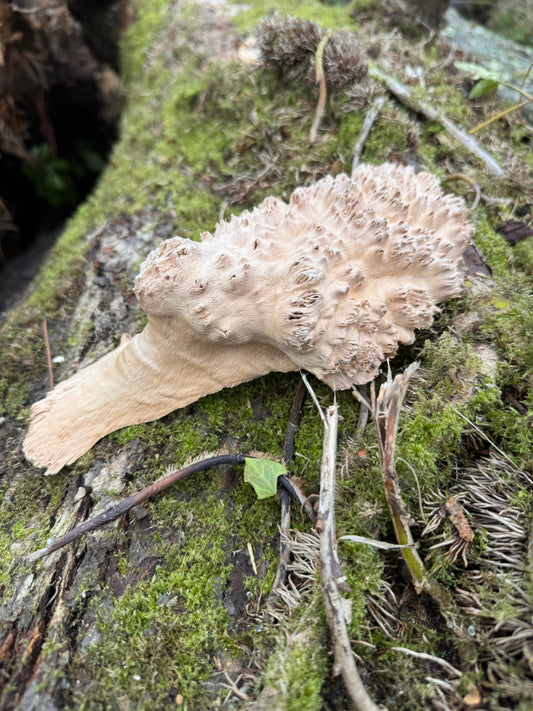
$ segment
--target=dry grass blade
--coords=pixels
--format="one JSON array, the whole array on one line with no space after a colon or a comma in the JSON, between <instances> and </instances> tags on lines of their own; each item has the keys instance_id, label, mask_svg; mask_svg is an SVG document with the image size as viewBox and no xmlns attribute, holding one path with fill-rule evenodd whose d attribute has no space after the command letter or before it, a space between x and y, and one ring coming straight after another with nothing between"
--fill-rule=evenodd
<instances>
[{"instance_id":1,"label":"dry grass blade","mask_svg":"<svg viewBox=\"0 0 533 711\"><path fill-rule=\"evenodd\" d=\"M323 65L323 60L325 47L333 32L329 32L321 39L316 52L316 82L319 86L320 91L314 119L311 129L309 139L310 143L314 143L317 138L319 126L325 110L326 96L326 80Z\"/></svg>"}]
</instances>

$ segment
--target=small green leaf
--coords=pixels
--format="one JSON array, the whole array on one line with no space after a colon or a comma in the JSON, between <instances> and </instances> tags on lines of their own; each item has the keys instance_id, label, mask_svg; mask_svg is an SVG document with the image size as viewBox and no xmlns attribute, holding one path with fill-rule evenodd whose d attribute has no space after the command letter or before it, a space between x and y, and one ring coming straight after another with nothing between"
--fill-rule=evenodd
<instances>
[{"instance_id":1,"label":"small green leaf","mask_svg":"<svg viewBox=\"0 0 533 711\"><path fill-rule=\"evenodd\" d=\"M244 481L250 483L255 490L258 499L261 499L273 496L276 492L277 488L277 480L280 475L286 474L286 468L280 463L270 460L258 458L251 458L245 457Z\"/></svg>"},{"instance_id":2,"label":"small green leaf","mask_svg":"<svg viewBox=\"0 0 533 711\"><path fill-rule=\"evenodd\" d=\"M476 98L488 93L494 90L499 86L499 82L492 79L482 79L477 82L470 92L469 94L469 98Z\"/></svg>"}]
</instances>

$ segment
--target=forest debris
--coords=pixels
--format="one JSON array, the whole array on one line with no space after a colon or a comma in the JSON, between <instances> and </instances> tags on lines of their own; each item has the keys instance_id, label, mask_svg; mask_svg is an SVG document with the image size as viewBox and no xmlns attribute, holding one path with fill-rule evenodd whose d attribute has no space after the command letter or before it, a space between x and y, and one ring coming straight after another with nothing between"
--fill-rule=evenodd
<instances>
[{"instance_id":1,"label":"forest debris","mask_svg":"<svg viewBox=\"0 0 533 711\"><path fill-rule=\"evenodd\" d=\"M54 387L54 382L52 360L49 340L48 333L47 323L47 319L45 318L42 323L45 346L46 351L47 363L49 378L49 388L51 391Z\"/></svg>"},{"instance_id":2,"label":"forest debris","mask_svg":"<svg viewBox=\"0 0 533 711\"><path fill-rule=\"evenodd\" d=\"M403 647L390 647L391 651L396 651L417 658L435 663L440 665L448 671L453 676L459 678L461 677L461 671L445 660L439 657L426 653L419 652Z\"/></svg>"},{"instance_id":3,"label":"forest debris","mask_svg":"<svg viewBox=\"0 0 533 711\"><path fill-rule=\"evenodd\" d=\"M319 68L314 65L318 59L322 65L325 80L330 91L334 93L349 85L362 80L366 76L367 71L364 54L359 48L353 33L346 31L327 32L314 23L296 18L289 15L282 17L275 14L259 22L256 32L257 42L265 69L274 69L290 79L306 81L311 84L316 84ZM319 56L318 49L322 42L322 51Z\"/></svg>"},{"instance_id":4,"label":"forest debris","mask_svg":"<svg viewBox=\"0 0 533 711\"><path fill-rule=\"evenodd\" d=\"M341 673L348 692L359 711L378 711L379 707L370 698L363 685L356 666L347 627L351 617L351 609L349 601L342 596L342 591L349 591L340 564L337 552L335 526L335 483L338 413L338 406L334 405L327 408L324 415L324 438L321 471L320 495L316 529L319 534L320 548L321 583L325 608L333 642L336 673Z\"/></svg>"},{"instance_id":5,"label":"forest debris","mask_svg":"<svg viewBox=\"0 0 533 711\"><path fill-rule=\"evenodd\" d=\"M452 180L462 180L469 183L473 189L475 193L475 197L472 205L470 209L473 210L477 207L481 198L481 191L479 186L477 182L467 175L460 173L456 173L445 177L441 182L448 182Z\"/></svg>"},{"instance_id":6,"label":"forest debris","mask_svg":"<svg viewBox=\"0 0 533 711\"><path fill-rule=\"evenodd\" d=\"M352 168L351 171L352 178L355 177L356 169L359 164L364 145L373 125L381 110L385 102L386 98L383 96L378 96L373 102L366 113L360 133L353 150Z\"/></svg>"},{"instance_id":7,"label":"forest debris","mask_svg":"<svg viewBox=\"0 0 533 711\"><path fill-rule=\"evenodd\" d=\"M321 39L317 49L315 59L316 83L319 87L319 97L312 126L310 132L309 140L311 144L317 140L318 129L325 110L327 88L323 64L323 57L325 48L327 43L333 33L329 32Z\"/></svg>"},{"instance_id":8,"label":"forest debris","mask_svg":"<svg viewBox=\"0 0 533 711\"><path fill-rule=\"evenodd\" d=\"M48 544L46 548L41 549L28 556L28 560L32 562L49 555L67 545L83 535L93 531L116 519L153 496L171 486L178 481L194 473L222 465L241 465L246 463L247 456L240 454L219 453L212 456L199 459L188 464L182 468L170 471L150 485L126 498L113 507L82 523L55 541ZM290 482L286 477L281 476L277 479L283 485L287 485L291 495L295 495L299 503L305 498L294 482Z\"/></svg>"},{"instance_id":9,"label":"forest debris","mask_svg":"<svg viewBox=\"0 0 533 711\"><path fill-rule=\"evenodd\" d=\"M453 535L441 542L432 546L430 550L446 546L450 546L444 554L453 564L461 554L465 568L468 565L466 557L467 552L471 546L474 538L474 533L471 528L461 506L450 496L444 504L440 506L430 514L429 521L421 535L424 536L438 528L442 520L446 517L451 523L454 529Z\"/></svg>"},{"instance_id":10,"label":"forest debris","mask_svg":"<svg viewBox=\"0 0 533 711\"><path fill-rule=\"evenodd\" d=\"M415 98L407 86L399 82L393 77L387 74L377 67L369 66L369 73L371 77L380 81L386 85L390 93L411 109L442 125L454 139L460 143L463 147L482 161L490 174L499 177L505 176L505 171L492 155L474 138L428 103Z\"/></svg>"},{"instance_id":11,"label":"forest debris","mask_svg":"<svg viewBox=\"0 0 533 711\"><path fill-rule=\"evenodd\" d=\"M527 224L523 222L511 219L501 224L496 230L505 239L507 243L513 245L533 235L533 228Z\"/></svg>"},{"instance_id":12,"label":"forest debris","mask_svg":"<svg viewBox=\"0 0 533 711\"><path fill-rule=\"evenodd\" d=\"M411 378L418 368L418 362L413 362L403 373L392 379L390 372L386 382L381 386L377 399L373 387L371 391L371 404L366 403L360 393L354 389L353 392L356 398L370 407L378 436L381 466L384 488L397 542L402 546L401 553L410 573L413 584L418 593L424 591L431 595L446 611L452 604L450 594L436 581L430 577L422 560L415 547L415 543L411 531L412 519L408 512L402 495L395 464L396 437L402 404Z\"/></svg>"},{"instance_id":13,"label":"forest debris","mask_svg":"<svg viewBox=\"0 0 533 711\"><path fill-rule=\"evenodd\" d=\"M277 594L278 587L285 582L287 574L287 568L290 558L290 549L286 542L289 536L291 522L290 499L290 494L283 480L278 489L281 507L280 538L280 549L278 566L269 598ZM304 382L300 380L291 408L287 425L284 447L283 461L288 470L293 457L294 441L299 425L301 410L307 389ZM311 519L314 523L316 518L313 512Z\"/></svg>"}]
</instances>

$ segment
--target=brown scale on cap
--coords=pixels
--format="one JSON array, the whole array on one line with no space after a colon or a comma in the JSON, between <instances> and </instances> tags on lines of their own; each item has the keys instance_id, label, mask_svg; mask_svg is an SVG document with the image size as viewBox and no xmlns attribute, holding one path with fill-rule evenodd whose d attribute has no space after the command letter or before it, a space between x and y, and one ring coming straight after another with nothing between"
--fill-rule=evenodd
<instances>
[{"instance_id":1,"label":"brown scale on cap","mask_svg":"<svg viewBox=\"0 0 533 711\"><path fill-rule=\"evenodd\" d=\"M414 341L414 329L431 325L438 303L460 294L463 282L461 258L472 229L462 200L443 192L434 176L397 165L360 166L354 180L343 176L325 178L312 186L295 190L288 205L278 198L268 198L257 208L218 225L213 235L204 232L200 243L176 237L166 241L146 259L135 282L135 292L149 319L146 328L132 340L65 381L33 406L30 428L23 447L29 460L53 473L76 460L103 436L121 427L156 419L205 395L275 371L306 369L334 388L342 389L374 379L383 360L394 355L399 344Z\"/></svg>"}]
</instances>

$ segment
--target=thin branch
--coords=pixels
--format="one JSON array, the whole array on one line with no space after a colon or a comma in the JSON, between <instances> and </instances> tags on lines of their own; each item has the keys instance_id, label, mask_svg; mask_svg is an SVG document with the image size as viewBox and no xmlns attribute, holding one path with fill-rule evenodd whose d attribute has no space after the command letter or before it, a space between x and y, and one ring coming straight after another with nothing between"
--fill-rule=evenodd
<instances>
[{"instance_id":1,"label":"thin branch","mask_svg":"<svg viewBox=\"0 0 533 711\"><path fill-rule=\"evenodd\" d=\"M283 461L288 468L293 457L294 444L295 436L298 431L302 406L307 390L305 383L300 380L290 411L286 432L284 447Z\"/></svg>"},{"instance_id":2,"label":"thin branch","mask_svg":"<svg viewBox=\"0 0 533 711\"><path fill-rule=\"evenodd\" d=\"M505 109L498 113L492 116L486 120L480 123L473 128L469 130L469 134L471 135L483 128L513 112L518 110L533 102L533 98L517 103L510 107Z\"/></svg>"},{"instance_id":3,"label":"thin branch","mask_svg":"<svg viewBox=\"0 0 533 711\"><path fill-rule=\"evenodd\" d=\"M49 380L50 390L54 389L54 383L52 362L50 346L49 342L47 326L47 321L45 317L42 324L46 351L48 371L49 375Z\"/></svg>"},{"instance_id":4,"label":"thin branch","mask_svg":"<svg viewBox=\"0 0 533 711\"><path fill-rule=\"evenodd\" d=\"M319 413L319 415L324 425L325 425L325 418L323 410L319 403L315 393L314 392L308 381L305 373L301 372L301 377Z\"/></svg>"},{"instance_id":5,"label":"thin branch","mask_svg":"<svg viewBox=\"0 0 533 711\"><path fill-rule=\"evenodd\" d=\"M479 203L481 196L481 191L478 183L468 176L461 173L457 173L443 178L441 182L446 182L452 180L463 180L467 182L471 185L474 190L476 194L472 205L470 209L473 210L476 208Z\"/></svg>"},{"instance_id":6,"label":"thin branch","mask_svg":"<svg viewBox=\"0 0 533 711\"><path fill-rule=\"evenodd\" d=\"M340 537L337 542L346 541L356 543L360 543L384 550L397 550L408 547L409 545L404 545L394 544L362 536L348 534Z\"/></svg>"},{"instance_id":7,"label":"thin branch","mask_svg":"<svg viewBox=\"0 0 533 711\"><path fill-rule=\"evenodd\" d=\"M386 96L380 96L375 100L366 113L360 133L353 150L353 157L351 175L353 179L360 160L364 145L375 121L379 114L386 100Z\"/></svg>"},{"instance_id":8,"label":"thin branch","mask_svg":"<svg viewBox=\"0 0 533 711\"><path fill-rule=\"evenodd\" d=\"M301 508L305 511L309 518L312 525L314 526L316 522L316 513L310 501L310 497L305 495L303 491L299 488L291 478L282 475L278 477L278 482L284 486L291 495L299 504Z\"/></svg>"},{"instance_id":9,"label":"thin branch","mask_svg":"<svg viewBox=\"0 0 533 711\"><path fill-rule=\"evenodd\" d=\"M338 406L334 405L327 408L325 415L323 453L321 467L321 481L319 507L316 527L320 540L321 583L326 614L334 646L335 669L342 674L346 689L359 711L378 711L379 707L371 699L365 689L358 672L354 658L347 626L350 620L350 611L349 602L341 595L341 590L349 590L344 577L338 557L335 539L335 479L338 417Z\"/></svg>"},{"instance_id":10,"label":"thin branch","mask_svg":"<svg viewBox=\"0 0 533 711\"><path fill-rule=\"evenodd\" d=\"M450 663L443 659L430 654L418 652L405 647L391 647L391 651L397 651L417 658L436 663L442 666L454 676L457 677L461 677L461 672Z\"/></svg>"},{"instance_id":11,"label":"thin branch","mask_svg":"<svg viewBox=\"0 0 533 711\"><path fill-rule=\"evenodd\" d=\"M360 404L360 408L358 422L356 428L357 435L362 436L367 424L370 411L370 403L367 398L363 393L361 388L354 385L352 387L352 394L355 399L357 399Z\"/></svg>"},{"instance_id":12,"label":"thin branch","mask_svg":"<svg viewBox=\"0 0 533 711\"><path fill-rule=\"evenodd\" d=\"M503 457L518 471L520 471L519 467L515 463L508 455L504 452L490 439L486 433L467 417L452 405L450 405L451 409L462 418L480 434L484 437L495 450Z\"/></svg>"},{"instance_id":13,"label":"thin branch","mask_svg":"<svg viewBox=\"0 0 533 711\"><path fill-rule=\"evenodd\" d=\"M369 76L378 80L386 85L390 93L411 109L442 125L455 140L484 163L490 174L499 177L505 175L504 169L481 145L478 141L445 116L439 113L435 108L423 101L415 99L409 88L399 82L393 77L374 66L369 66Z\"/></svg>"},{"instance_id":14,"label":"thin branch","mask_svg":"<svg viewBox=\"0 0 533 711\"><path fill-rule=\"evenodd\" d=\"M120 502L115 506L84 522L44 548L39 550L28 556L28 561L32 562L49 555L72 542L86 533L93 531L125 514L134 507L139 505L153 496L171 486L178 481L194 473L225 464L236 465L244 465L247 456L240 454L221 454L192 463L185 467L171 472L140 491L133 494ZM302 491L292 482L282 475L279 480L300 503L306 499Z\"/></svg>"}]
</instances>

